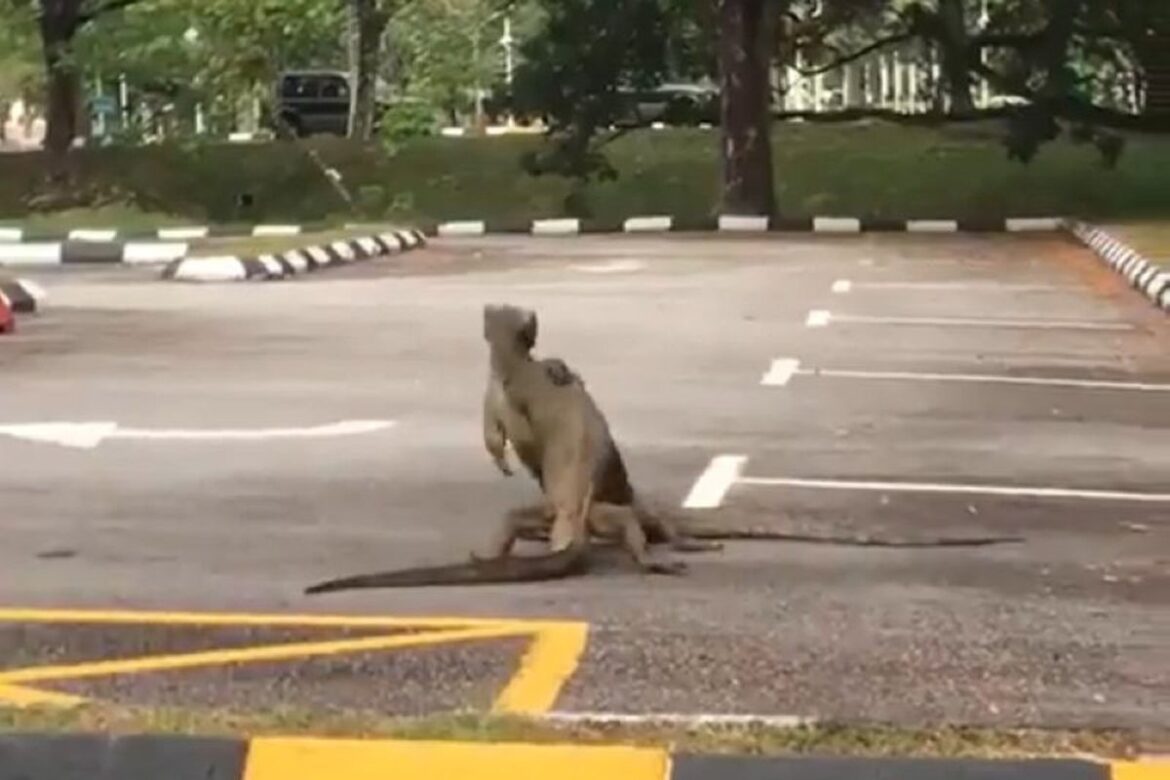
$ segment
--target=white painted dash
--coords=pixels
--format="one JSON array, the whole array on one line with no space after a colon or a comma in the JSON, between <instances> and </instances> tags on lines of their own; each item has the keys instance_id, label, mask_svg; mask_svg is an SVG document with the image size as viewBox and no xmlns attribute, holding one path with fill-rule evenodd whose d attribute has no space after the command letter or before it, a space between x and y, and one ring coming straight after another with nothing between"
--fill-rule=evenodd
<instances>
[{"instance_id":1,"label":"white painted dash","mask_svg":"<svg viewBox=\"0 0 1170 780\"><path fill-rule=\"evenodd\" d=\"M673 221L671 216L640 216L627 218L623 223L623 231L628 233L639 232L662 232L671 230Z\"/></svg>"},{"instance_id":2,"label":"white painted dash","mask_svg":"<svg viewBox=\"0 0 1170 780\"><path fill-rule=\"evenodd\" d=\"M808 314L805 323L806 327L825 327L830 323L832 316L829 310L811 310Z\"/></svg>"},{"instance_id":3,"label":"white painted dash","mask_svg":"<svg viewBox=\"0 0 1170 780\"><path fill-rule=\"evenodd\" d=\"M115 240L117 236L117 230L113 229L89 229L80 228L68 231L68 239L72 241L95 242L111 242Z\"/></svg>"},{"instance_id":4,"label":"white painted dash","mask_svg":"<svg viewBox=\"0 0 1170 780\"><path fill-rule=\"evenodd\" d=\"M274 225L255 225L252 231L252 235L256 237L271 236L284 236L299 235L301 232L301 225Z\"/></svg>"},{"instance_id":5,"label":"white painted dash","mask_svg":"<svg viewBox=\"0 0 1170 780\"><path fill-rule=\"evenodd\" d=\"M798 371L800 362L797 358L778 358L773 360L769 369L761 379L761 384L768 386L785 386Z\"/></svg>"},{"instance_id":6,"label":"white painted dash","mask_svg":"<svg viewBox=\"0 0 1170 780\"><path fill-rule=\"evenodd\" d=\"M158 238L165 241L184 241L204 238L208 236L210 229L206 226L184 226L180 227L160 228L157 231Z\"/></svg>"},{"instance_id":7,"label":"white painted dash","mask_svg":"<svg viewBox=\"0 0 1170 780\"><path fill-rule=\"evenodd\" d=\"M767 232L769 225L769 220L768 216L746 215L735 215L725 214L718 217L718 230L726 232Z\"/></svg>"},{"instance_id":8,"label":"white painted dash","mask_svg":"<svg viewBox=\"0 0 1170 780\"><path fill-rule=\"evenodd\" d=\"M1042 217L1040 218L1010 218L1005 221L1005 227L1008 232L1052 231L1057 231L1061 229L1062 219L1058 217Z\"/></svg>"},{"instance_id":9,"label":"white painted dash","mask_svg":"<svg viewBox=\"0 0 1170 780\"><path fill-rule=\"evenodd\" d=\"M575 712L553 711L540 714L539 719L555 722L588 724L592 723L636 725L663 724L697 726L744 726L759 725L774 728L797 728L817 723L816 718L794 715L778 715L721 713L657 713Z\"/></svg>"},{"instance_id":10,"label":"white painted dash","mask_svg":"<svg viewBox=\"0 0 1170 780\"><path fill-rule=\"evenodd\" d=\"M860 220L856 218L836 217L814 217L813 224L813 231L819 233L857 233L861 232L861 225Z\"/></svg>"},{"instance_id":11,"label":"white painted dash","mask_svg":"<svg viewBox=\"0 0 1170 780\"><path fill-rule=\"evenodd\" d=\"M845 279L838 279L833 282L831 289L833 293L843 294L844 293L848 293L852 290L853 284L851 280Z\"/></svg>"},{"instance_id":12,"label":"white painted dash","mask_svg":"<svg viewBox=\"0 0 1170 780\"><path fill-rule=\"evenodd\" d=\"M531 225L531 231L532 235L567 235L578 234L580 231L580 220L573 218L564 218L562 219L546 219L533 221Z\"/></svg>"},{"instance_id":13,"label":"white painted dash","mask_svg":"<svg viewBox=\"0 0 1170 780\"><path fill-rule=\"evenodd\" d=\"M437 231L439 236L443 237L460 236L473 236L483 235L486 231L486 224L482 221L453 221L439 224Z\"/></svg>"},{"instance_id":14,"label":"white painted dash","mask_svg":"<svg viewBox=\"0 0 1170 780\"><path fill-rule=\"evenodd\" d=\"M714 457L696 481L682 504L683 508L714 508L720 506L727 492L738 479L748 459L746 455L735 455L725 454Z\"/></svg>"},{"instance_id":15,"label":"white painted dash","mask_svg":"<svg viewBox=\"0 0 1170 780\"><path fill-rule=\"evenodd\" d=\"M908 220L906 224L906 228L908 232L917 233L952 233L958 231L958 223L954 220Z\"/></svg>"}]
</instances>

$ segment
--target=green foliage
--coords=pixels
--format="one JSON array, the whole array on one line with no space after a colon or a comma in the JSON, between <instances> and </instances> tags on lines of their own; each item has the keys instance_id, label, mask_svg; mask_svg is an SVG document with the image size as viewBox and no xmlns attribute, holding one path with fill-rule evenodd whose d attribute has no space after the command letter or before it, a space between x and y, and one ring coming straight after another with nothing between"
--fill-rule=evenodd
<instances>
[{"instance_id":1,"label":"green foliage","mask_svg":"<svg viewBox=\"0 0 1170 780\"><path fill-rule=\"evenodd\" d=\"M401 144L410 140L434 134L440 129L435 106L424 100L415 98L399 100L390 105L381 115L379 123L379 136L385 148L392 154Z\"/></svg>"},{"instance_id":2,"label":"green foliage","mask_svg":"<svg viewBox=\"0 0 1170 780\"><path fill-rule=\"evenodd\" d=\"M36 21L32 6L0 0L0 105L12 100L37 94L43 86L44 76Z\"/></svg>"},{"instance_id":3,"label":"green foliage","mask_svg":"<svg viewBox=\"0 0 1170 780\"><path fill-rule=\"evenodd\" d=\"M597 135L627 116L631 101L621 88L643 89L655 87L667 76L673 14L680 6L669 0L617 0L608 3L595 0L544 0L544 21L537 35L525 42L521 50L525 63L516 73L513 101L516 112L543 117L549 126L549 144L522 157L522 166L532 175L552 174L570 178L574 185L564 204L568 212L586 216L588 209L582 190L591 179L611 180L618 174L600 149L614 137Z\"/></svg>"},{"instance_id":4,"label":"green foliage","mask_svg":"<svg viewBox=\"0 0 1170 780\"><path fill-rule=\"evenodd\" d=\"M257 84L269 86L279 69L340 63L343 10L340 3L322 0L142 0L115 17L100 18L80 35L76 43L77 56L89 73L124 74L135 87L172 96L190 90L213 103L216 96L235 96Z\"/></svg>"},{"instance_id":5,"label":"green foliage","mask_svg":"<svg viewBox=\"0 0 1170 780\"><path fill-rule=\"evenodd\" d=\"M505 15L513 19L513 37L521 37L532 24L532 3L509 3L502 0L411 0L392 19L388 38L389 69L402 93L424 99L445 113L453 123L474 113L476 88L486 90L501 79L504 72L504 48L499 42L502 35Z\"/></svg>"},{"instance_id":6,"label":"green foliage","mask_svg":"<svg viewBox=\"0 0 1170 780\"><path fill-rule=\"evenodd\" d=\"M1081 147L1057 138L1026 168L1008 160L994 137L964 124L945 128L908 128L879 122L841 127L789 122L775 129L773 140L779 210L792 216L829 213L895 218L984 218L1070 214L1093 220L1166 216L1165 170L1170 170L1170 140L1129 136L1128 148L1114 170L1105 169ZM121 192L120 201L201 224L241 219L234 200L244 190L255 195L254 219L273 222L311 222L328 218L354 219L306 155L295 144L218 144L187 148L167 143L136 148L86 148L75 152L82 195ZM403 144L392 158L375 145L321 138L309 142L328 166L338 168L357 199L365 186L385 191L383 216L415 222L477 218L521 226L532 218L562 216L570 183L559 177L530 177L516 167L517 157L541 143L531 135L490 138L422 138ZM718 144L715 130L668 130L630 132L605 149L623 175L615 181L590 182L583 191L597 219L614 226L632 214L674 214L682 220L707 219L718 204ZM42 171L43 156L35 154L0 154L0 221L27 214L26 196Z\"/></svg>"}]
</instances>

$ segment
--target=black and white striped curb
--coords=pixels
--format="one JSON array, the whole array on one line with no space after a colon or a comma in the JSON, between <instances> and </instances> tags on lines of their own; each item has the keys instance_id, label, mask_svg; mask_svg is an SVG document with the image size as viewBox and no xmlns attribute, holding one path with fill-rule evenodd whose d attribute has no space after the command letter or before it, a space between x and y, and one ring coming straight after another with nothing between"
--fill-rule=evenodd
<instances>
[{"instance_id":1,"label":"black and white striped curb","mask_svg":"<svg viewBox=\"0 0 1170 780\"><path fill-rule=\"evenodd\" d=\"M0 243L0 266L11 267L47 267L76 264L123 264L132 265L165 263L186 256L188 249L187 242L131 242L71 240L63 242L35 243Z\"/></svg>"},{"instance_id":2,"label":"black and white striped curb","mask_svg":"<svg viewBox=\"0 0 1170 780\"><path fill-rule=\"evenodd\" d=\"M1112 268L1125 277L1130 284L1164 310L1170 311L1170 271L1152 262L1133 249L1104 230L1078 221L1071 221L1067 227L1079 240L1091 249Z\"/></svg>"},{"instance_id":3,"label":"black and white striped curb","mask_svg":"<svg viewBox=\"0 0 1170 780\"><path fill-rule=\"evenodd\" d=\"M427 234L444 237L473 236L500 233L522 233L537 236L559 236L595 233L721 232L726 233L807 232L841 234L869 232L947 233L962 232L1053 232L1061 230L1064 220L1060 217L1036 217L985 219L901 219L824 216L800 217L775 217L744 215L723 215L707 218L683 218L667 215L632 216L621 221L568 218L527 220L518 222L479 220L467 220L440 222L428 227Z\"/></svg>"},{"instance_id":4,"label":"black and white striped curb","mask_svg":"<svg viewBox=\"0 0 1170 780\"><path fill-rule=\"evenodd\" d=\"M0 297L14 313L35 313L47 296L43 288L29 280L0 277Z\"/></svg>"},{"instance_id":5,"label":"black and white striped curb","mask_svg":"<svg viewBox=\"0 0 1170 780\"><path fill-rule=\"evenodd\" d=\"M340 240L326 244L303 247L279 253L265 254L254 257L225 256L189 257L173 261L163 269L162 278L171 280L209 282L264 280L278 280L330 266L345 265L358 261L406 251L425 245L426 237L422 231L412 229L384 232L359 238Z\"/></svg>"},{"instance_id":6,"label":"black and white striped curb","mask_svg":"<svg viewBox=\"0 0 1170 780\"><path fill-rule=\"evenodd\" d=\"M12 226L0 226L0 243L81 241L99 243L131 239L152 239L160 241L191 241L207 238L230 237L261 237L290 236L338 227L323 223L303 224L234 224L174 226L140 229L94 228L75 228L64 231L41 231Z\"/></svg>"},{"instance_id":7,"label":"black and white striped curb","mask_svg":"<svg viewBox=\"0 0 1170 780\"><path fill-rule=\"evenodd\" d=\"M809 217L773 217L725 215L707 218L694 218L650 215L632 217L622 220L595 220L571 218L557 218L513 221L477 220L448 221L432 224L425 232L430 235L482 235L490 233L529 233L535 235L570 235L579 233L696 231L751 232L781 231L843 233L883 231L890 232L1011 232L1059 230L1062 218L1032 217L984 219L904 219L819 216ZM110 228L79 228L56 234L40 234L18 227L0 227L0 244L27 242L34 236L37 241L113 242L119 239L155 239L161 241L194 241L209 237L290 236L337 227L324 223L286 224L176 226L139 230L122 230Z\"/></svg>"}]
</instances>

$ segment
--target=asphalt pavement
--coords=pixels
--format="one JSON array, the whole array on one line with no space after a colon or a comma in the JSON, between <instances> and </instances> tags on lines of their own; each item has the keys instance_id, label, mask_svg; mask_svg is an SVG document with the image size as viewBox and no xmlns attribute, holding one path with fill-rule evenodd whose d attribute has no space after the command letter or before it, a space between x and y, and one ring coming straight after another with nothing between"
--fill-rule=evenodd
<instances>
[{"instance_id":1,"label":"asphalt pavement","mask_svg":"<svg viewBox=\"0 0 1170 780\"><path fill-rule=\"evenodd\" d=\"M758 713L890 722L1170 728L1170 323L1085 250L1058 236L670 236L436 239L425 250L284 282L213 285L162 283L149 269L82 269L26 274L49 290L45 310L0 341L0 637L5 669L303 639L177 632L150 640L151 627L36 622L3 607L547 619L588 623L588 644L550 706L566 712ZM685 510L710 521L875 534L1019 534L1023 543L980 548L884 549L747 541L693 556L683 577L643 576L615 549L585 578L552 583L301 595L306 584L343 574L457 559L483 547L506 508L538 497L528 477L502 478L481 446L479 412L487 365L480 320L484 302L533 306L541 316L538 352L567 360L606 412L639 492L676 511L686 499L710 507ZM394 652L107 676L43 683L44 689L105 700L201 705L284 702L405 712L488 706L526 648L513 636ZM740 476L697 484L719 456L735 459ZM352 421L388 421L385 427L345 429Z\"/></svg>"}]
</instances>

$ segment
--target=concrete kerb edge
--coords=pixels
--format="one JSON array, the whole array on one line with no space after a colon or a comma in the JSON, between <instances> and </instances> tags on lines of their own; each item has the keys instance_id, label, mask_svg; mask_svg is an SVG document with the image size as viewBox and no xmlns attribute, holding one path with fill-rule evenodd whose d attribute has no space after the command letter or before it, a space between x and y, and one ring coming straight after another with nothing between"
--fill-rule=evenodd
<instances>
[{"instance_id":1,"label":"concrete kerb edge","mask_svg":"<svg viewBox=\"0 0 1170 780\"><path fill-rule=\"evenodd\" d=\"M114 240L69 239L62 242L0 242L0 267L31 268L89 264L100 265L126 265L161 264L185 257L190 249L188 243L179 241L163 241L121 242Z\"/></svg>"},{"instance_id":2,"label":"concrete kerb edge","mask_svg":"<svg viewBox=\"0 0 1170 780\"><path fill-rule=\"evenodd\" d=\"M15 314L27 314L37 312L47 297L46 292L36 283L26 279L0 277L0 294Z\"/></svg>"},{"instance_id":3,"label":"concrete kerb edge","mask_svg":"<svg viewBox=\"0 0 1170 780\"><path fill-rule=\"evenodd\" d=\"M701 755L677 753L664 746L580 745L569 743L468 742L429 740L359 739L280 736L230 738L150 734L139 735L12 733L0 735L0 778L35 777L79 777L88 770L94 778L163 777L179 780L214 777L224 780L261 777L285 780L384 776L407 780L429 780L440 767L466 778L529 776L577 778L618 776L624 780L699 780L714 777L743 780L783 777L793 780L859 780L876 777L899 777L908 780L948 780L958 776L995 780L1160 780L1168 776L1170 762L1151 760L1114 761L1085 758L998 759Z\"/></svg>"},{"instance_id":4,"label":"concrete kerb edge","mask_svg":"<svg viewBox=\"0 0 1170 780\"><path fill-rule=\"evenodd\" d=\"M329 267L343 265L412 250L426 245L427 239L423 231L415 229L393 230L315 245L298 247L284 252L248 257L233 256L185 257L171 261L162 269L161 278L166 280L195 282L262 281L280 280Z\"/></svg>"},{"instance_id":5,"label":"concrete kerb edge","mask_svg":"<svg viewBox=\"0 0 1170 780\"><path fill-rule=\"evenodd\" d=\"M1170 313L1170 270L1151 261L1116 237L1099 227L1079 220L1068 219L1064 223L1065 229L1117 273L1123 276L1132 288L1137 290L1163 311Z\"/></svg>"},{"instance_id":6,"label":"concrete kerb edge","mask_svg":"<svg viewBox=\"0 0 1170 780\"><path fill-rule=\"evenodd\" d=\"M628 233L711 232L743 234L781 232L808 232L822 234L853 234L871 232L943 233L964 232L1059 232L1064 222L1063 217L1012 217L993 219L903 219L825 215L801 217L770 217L755 215L722 214L708 217L681 217L664 214L646 214L613 220L597 219L557 218L504 221L465 219L431 223L425 229L426 235L441 237L478 236L493 234L525 234L535 236L572 236L584 234Z\"/></svg>"}]
</instances>

